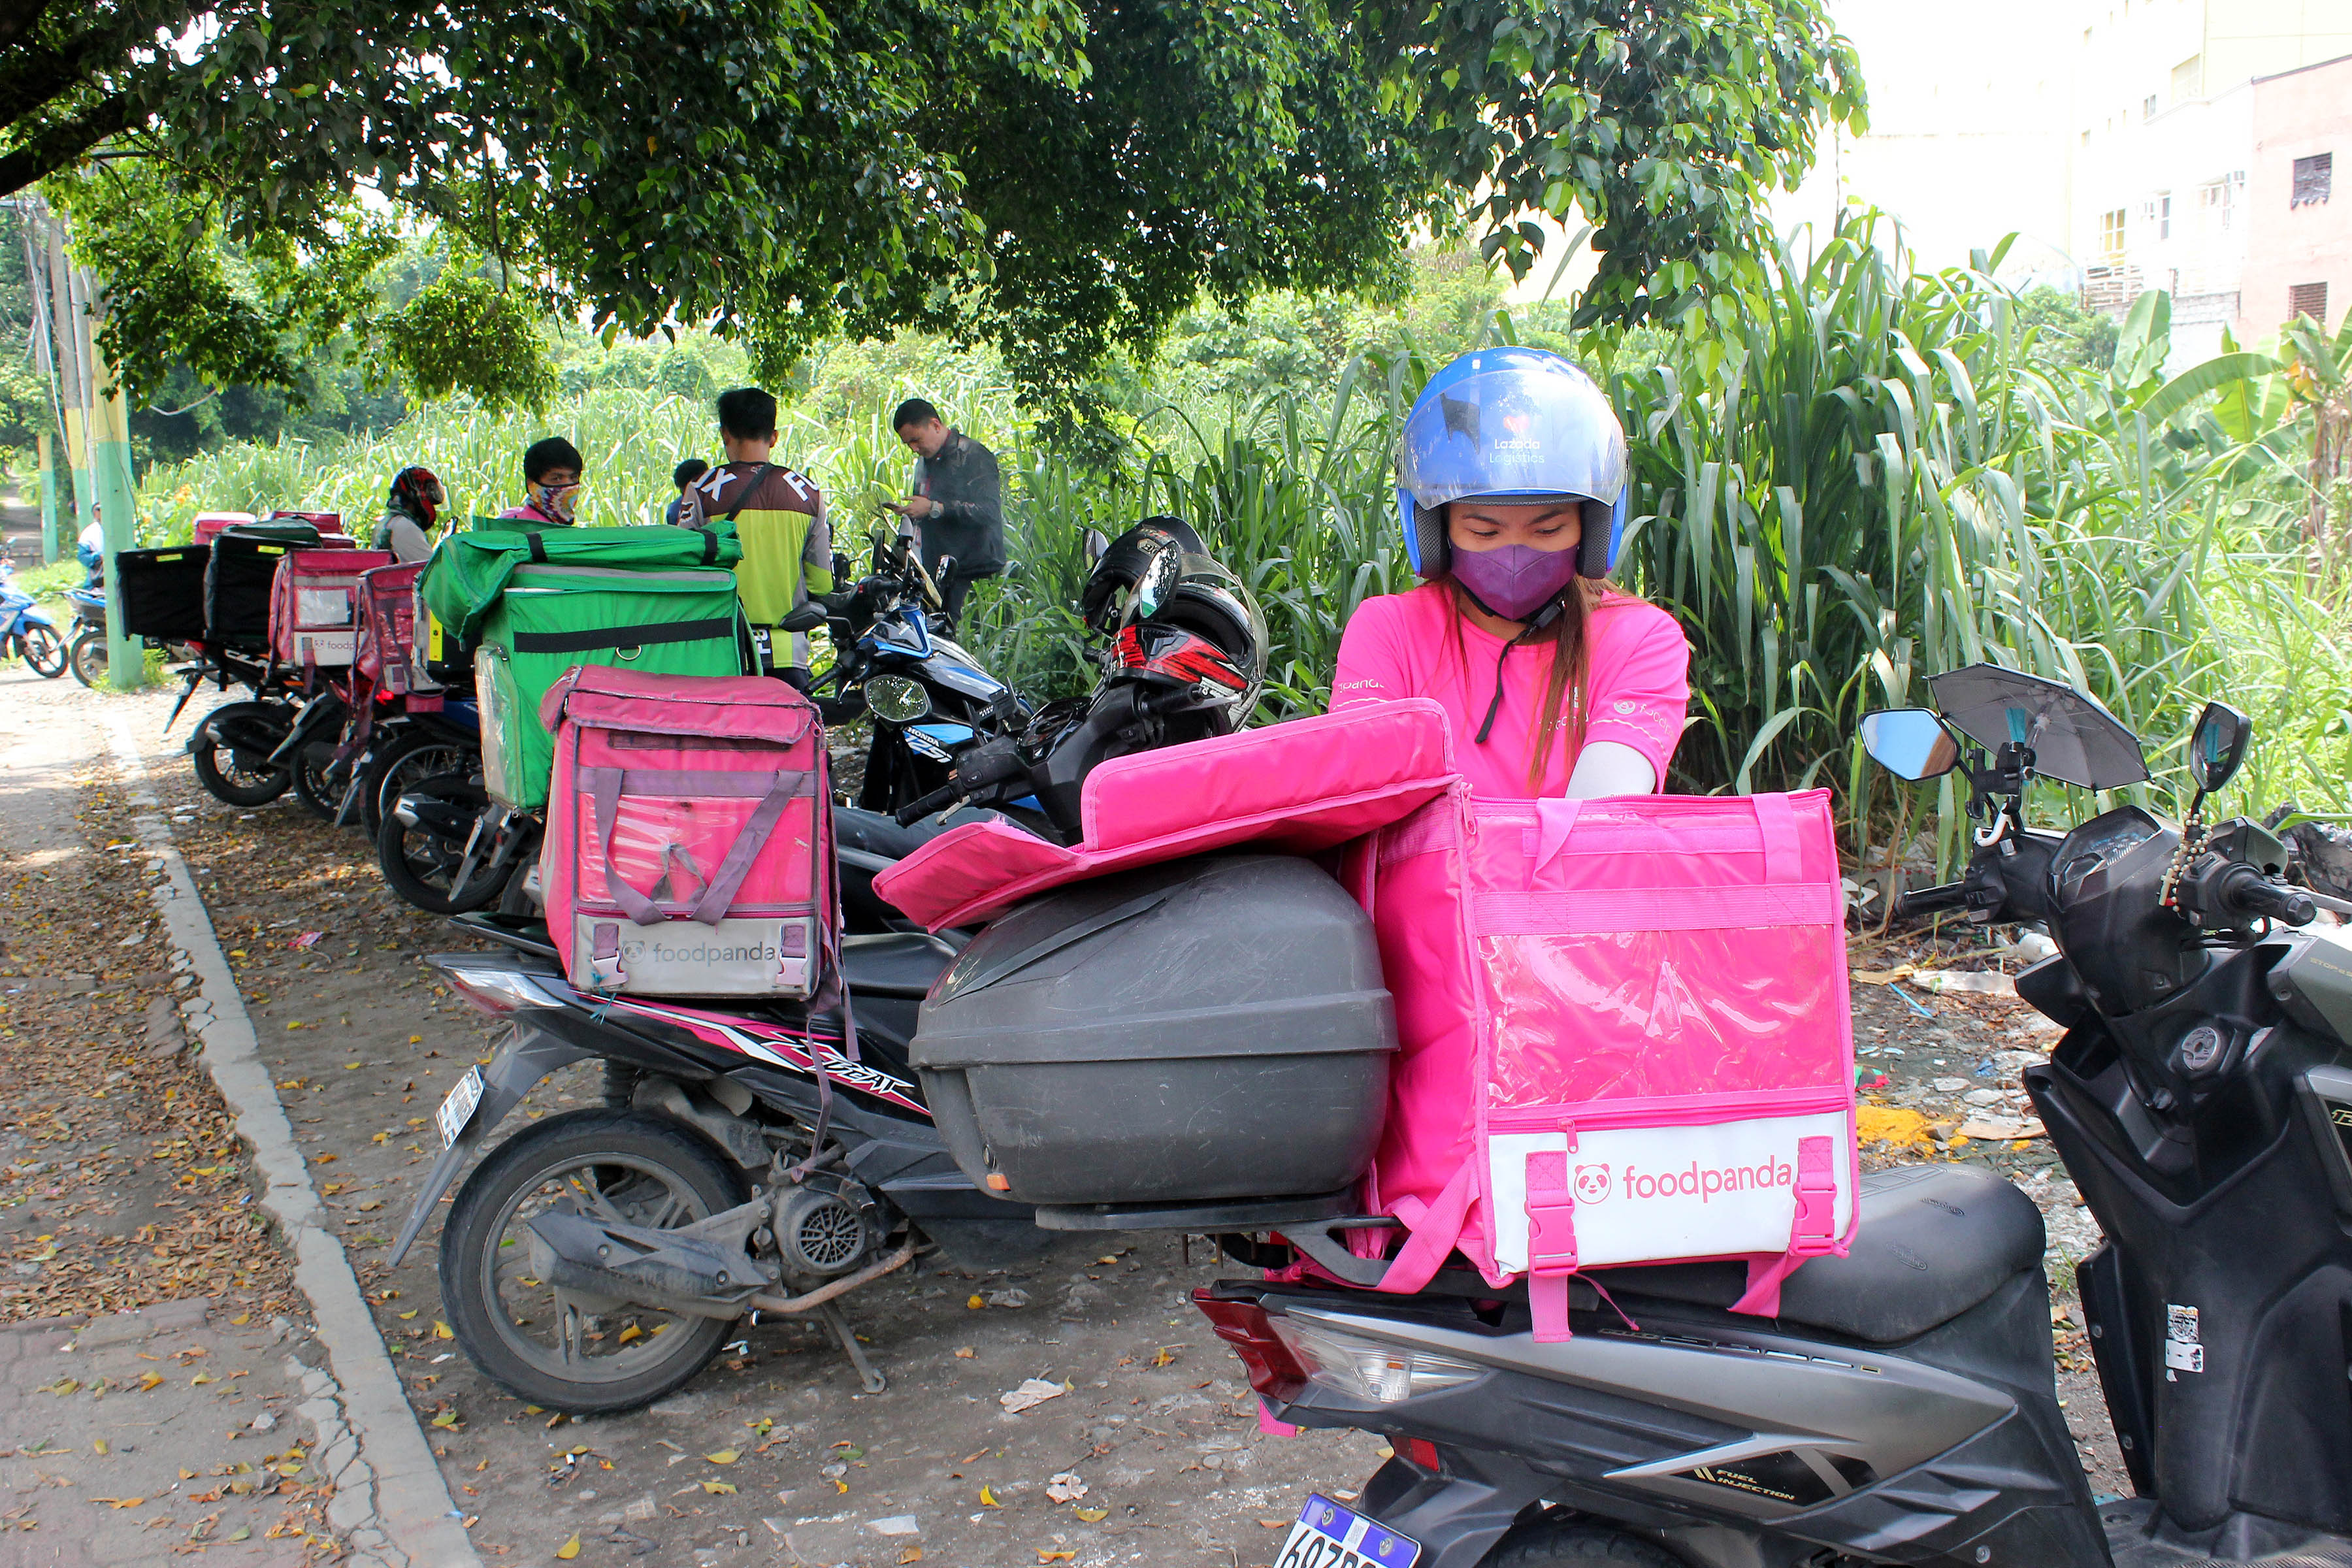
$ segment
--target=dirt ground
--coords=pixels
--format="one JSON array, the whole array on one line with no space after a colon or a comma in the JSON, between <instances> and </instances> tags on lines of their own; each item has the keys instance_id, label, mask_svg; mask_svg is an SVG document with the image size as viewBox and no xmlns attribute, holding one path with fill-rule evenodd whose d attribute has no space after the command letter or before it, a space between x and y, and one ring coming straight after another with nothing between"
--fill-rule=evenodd
<instances>
[{"instance_id":1,"label":"dirt ground","mask_svg":"<svg viewBox=\"0 0 2352 1568\"><path fill-rule=\"evenodd\" d=\"M961 1563L1268 1563L1306 1489L1349 1496L1382 1457L1378 1439L1360 1434L1263 1435L1238 1365L1188 1303L1187 1291L1234 1268L1172 1238L1122 1237L1056 1243L1025 1268L979 1277L928 1260L850 1297L847 1313L890 1386L870 1396L817 1324L790 1321L751 1327L684 1393L630 1416L575 1422L526 1407L481 1379L446 1335L429 1237L394 1270L384 1258L436 1143L428 1119L447 1084L492 1048L493 1026L436 986L419 955L468 943L389 895L360 836L317 823L291 799L242 812L204 795L163 724L165 699L104 697L0 670L0 703L33 705L52 722L91 723L101 706L128 719L236 974L283 1100L474 1540L485 1558L541 1559L577 1542L582 1564ZM2011 1114L2017 1069L2049 1041L2014 1000L1927 994L1903 981L1856 986L1856 1042L1888 1080L1870 1093L1888 1112L1918 1111L1920 1137L1880 1159L1981 1158L2020 1180L2051 1220L2053 1281L2071 1287L2072 1262L2096 1245L2096 1232L2040 1138L1934 1142L1969 1120ZM169 1161L170 1181L143 1199L124 1158L39 1200L40 1233L57 1236L65 1201L118 1203L119 1257L149 1205L234 1205L240 1169L213 1127L173 1124L185 1150L167 1157L153 1138L137 1158ZM2063 1393L2097 1491L2127 1493L2077 1325L2057 1325ZM127 971L146 912L134 869L93 885L114 901L68 931L85 973ZM8 1158L53 1158L41 1130L58 1096L10 1083ZM202 1289L268 1306L281 1277L248 1237L242 1274L204 1275ZM150 991L167 978L89 991L124 1049ZM518 1115L538 1117L597 1099L584 1067L544 1084ZM1000 1409L1000 1395L1034 1377L1068 1388L1017 1417ZM140 1104L182 1082L175 1060L152 1068L141 1060ZM31 1250L23 1205L0 1210L0 1233L21 1256ZM1911 953L1870 949L1855 961L1895 968ZM0 1298L12 1311L49 1311L21 1296ZM100 1008L43 992L41 1005Z\"/></svg>"}]
</instances>

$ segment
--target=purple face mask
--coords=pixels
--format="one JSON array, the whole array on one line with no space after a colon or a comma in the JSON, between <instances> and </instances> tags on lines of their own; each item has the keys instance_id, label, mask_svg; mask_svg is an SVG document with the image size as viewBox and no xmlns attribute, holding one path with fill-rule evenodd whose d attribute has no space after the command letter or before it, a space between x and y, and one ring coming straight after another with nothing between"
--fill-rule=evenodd
<instances>
[{"instance_id":1,"label":"purple face mask","mask_svg":"<svg viewBox=\"0 0 2352 1568\"><path fill-rule=\"evenodd\" d=\"M1574 547L1549 552L1523 544L1511 544L1486 551L1467 551L1457 545L1451 550L1452 574L1485 608L1507 619L1523 621L1560 594L1578 575L1578 550Z\"/></svg>"}]
</instances>

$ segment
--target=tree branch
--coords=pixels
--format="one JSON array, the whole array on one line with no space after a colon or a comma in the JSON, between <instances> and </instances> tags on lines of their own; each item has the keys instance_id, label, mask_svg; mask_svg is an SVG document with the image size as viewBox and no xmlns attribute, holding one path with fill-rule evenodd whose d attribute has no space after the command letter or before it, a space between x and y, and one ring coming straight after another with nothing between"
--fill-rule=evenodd
<instances>
[{"instance_id":1,"label":"tree branch","mask_svg":"<svg viewBox=\"0 0 2352 1568\"><path fill-rule=\"evenodd\" d=\"M78 119L45 129L29 144L0 157L0 197L10 195L65 167L105 138L128 129L134 121L134 113L128 94L117 94L98 103Z\"/></svg>"}]
</instances>

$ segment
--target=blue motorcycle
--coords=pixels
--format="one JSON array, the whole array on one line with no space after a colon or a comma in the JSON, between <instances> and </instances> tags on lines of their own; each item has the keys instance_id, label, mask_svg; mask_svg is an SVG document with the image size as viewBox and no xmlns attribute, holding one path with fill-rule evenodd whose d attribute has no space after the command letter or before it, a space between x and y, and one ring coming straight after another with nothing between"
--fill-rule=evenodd
<instances>
[{"instance_id":1,"label":"blue motorcycle","mask_svg":"<svg viewBox=\"0 0 2352 1568\"><path fill-rule=\"evenodd\" d=\"M38 609L33 596L16 586L14 563L0 556L0 653L21 658L35 673L46 679L58 679L68 666L65 641L45 614Z\"/></svg>"},{"instance_id":2,"label":"blue motorcycle","mask_svg":"<svg viewBox=\"0 0 2352 1568\"><path fill-rule=\"evenodd\" d=\"M988 736L1019 736L1030 718L1030 706L982 668L975 657L944 634L936 588L918 557L912 527L903 525L894 538L875 530L870 572L850 588L822 599L836 659L814 693L829 726L869 717L872 731L856 803L869 813L893 813L946 784L958 757ZM836 556L836 581L848 576L846 559Z\"/></svg>"}]
</instances>

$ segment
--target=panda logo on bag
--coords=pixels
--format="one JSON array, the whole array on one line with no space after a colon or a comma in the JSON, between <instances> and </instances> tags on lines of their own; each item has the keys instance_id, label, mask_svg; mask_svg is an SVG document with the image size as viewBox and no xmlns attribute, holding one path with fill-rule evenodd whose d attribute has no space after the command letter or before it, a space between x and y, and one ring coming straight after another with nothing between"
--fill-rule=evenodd
<instances>
[{"instance_id":1,"label":"panda logo on bag","mask_svg":"<svg viewBox=\"0 0 2352 1568\"><path fill-rule=\"evenodd\" d=\"M1575 1201L1580 1204L1596 1204L1606 1200L1611 1194L1612 1184L1611 1167L1606 1163L1593 1165L1579 1165L1575 1170L1573 1190Z\"/></svg>"}]
</instances>

